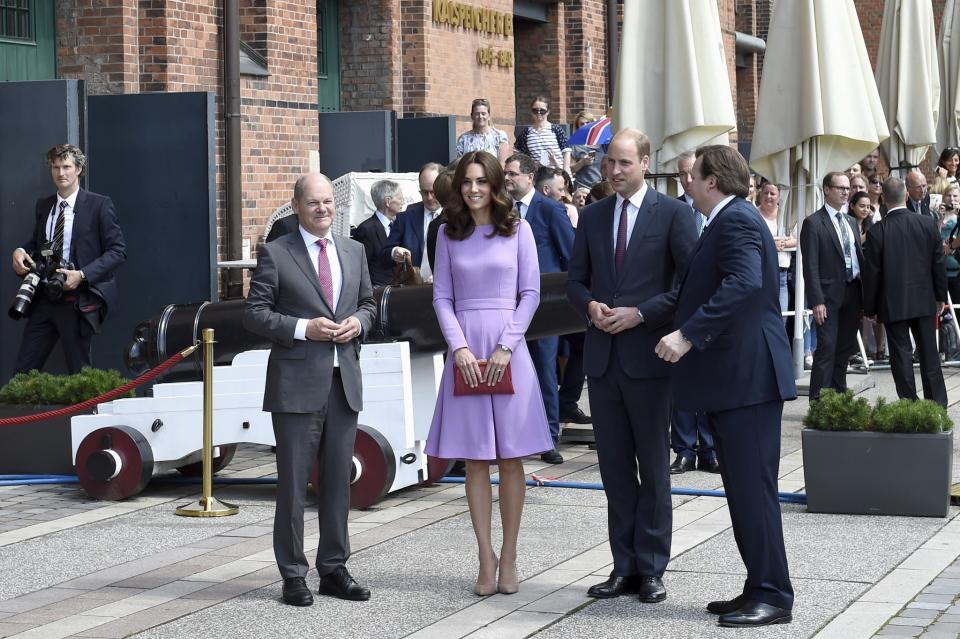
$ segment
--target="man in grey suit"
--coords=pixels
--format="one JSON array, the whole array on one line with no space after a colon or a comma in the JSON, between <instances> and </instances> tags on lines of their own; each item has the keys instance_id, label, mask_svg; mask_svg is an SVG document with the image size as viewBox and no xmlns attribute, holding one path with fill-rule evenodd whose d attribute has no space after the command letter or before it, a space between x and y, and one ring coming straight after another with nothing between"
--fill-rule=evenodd
<instances>
[{"instance_id":1,"label":"man in grey suit","mask_svg":"<svg viewBox=\"0 0 960 639\"><path fill-rule=\"evenodd\" d=\"M350 551L347 523L350 500L350 477L358 414L362 407L362 388L359 361L360 342L375 318L375 304L363 247L358 242L332 233L330 227L336 214L331 180L320 173L310 173L296 181L292 203L300 228L260 248L258 267L252 278L244 312L244 328L272 340L264 392L263 410L272 412L278 473L277 504L274 525L274 551L283 581L283 601L289 605L310 606L314 600L304 580L309 568L303 549L305 490L315 462L319 467L318 495L320 536L316 565L320 578L319 593L351 600L368 600L371 592L356 583L345 567Z\"/></svg>"}]
</instances>

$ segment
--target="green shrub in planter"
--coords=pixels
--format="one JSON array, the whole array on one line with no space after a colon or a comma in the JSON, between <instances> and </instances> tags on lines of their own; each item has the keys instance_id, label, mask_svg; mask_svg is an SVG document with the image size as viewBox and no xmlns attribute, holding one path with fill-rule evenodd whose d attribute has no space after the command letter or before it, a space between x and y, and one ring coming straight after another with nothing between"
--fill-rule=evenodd
<instances>
[{"instance_id":1,"label":"green shrub in planter","mask_svg":"<svg viewBox=\"0 0 960 639\"><path fill-rule=\"evenodd\" d=\"M824 389L818 402L811 402L803 422L805 426L818 430L847 431L868 431L890 433L932 433L949 432L953 426L945 408L929 400L915 401L904 399L889 403L882 397L877 399L875 406L871 409L865 398L855 398L851 390L839 393L831 389Z\"/></svg>"},{"instance_id":2,"label":"green shrub in planter","mask_svg":"<svg viewBox=\"0 0 960 639\"><path fill-rule=\"evenodd\" d=\"M805 426L819 430L859 431L867 429L870 421L871 409L865 398L855 398L851 390L839 393L831 389L823 389L819 401L810 402L808 412L803 421Z\"/></svg>"},{"instance_id":3,"label":"green shrub in planter","mask_svg":"<svg viewBox=\"0 0 960 639\"><path fill-rule=\"evenodd\" d=\"M128 380L114 370L105 370L93 368L84 368L78 373L71 375L54 375L33 370L15 375L0 391L0 403L7 404L34 405L73 405L98 396L125 384ZM123 396L133 397L135 393L131 390Z\"/></svg>"}]
</instances>

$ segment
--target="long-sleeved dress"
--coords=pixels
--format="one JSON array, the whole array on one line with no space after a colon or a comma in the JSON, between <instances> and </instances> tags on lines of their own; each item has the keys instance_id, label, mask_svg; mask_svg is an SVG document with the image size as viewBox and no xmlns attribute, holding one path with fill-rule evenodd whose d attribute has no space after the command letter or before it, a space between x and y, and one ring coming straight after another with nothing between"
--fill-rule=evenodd
<instances>
[{"instance_id":1,"label":"long-sleeved dress","mask_svg":"<svg viewBox=\"0 0 960 639\"><path fill-rule=\"evenodd\" d=\"M434 269L434 307L449 350L425 452L439 458L481 460L509 459L539 453L553 448L536 373L523 337L539 304L540 275L535 242L529 225L521 220L514 235L487 237L492 231L492 225L478 226L469 237L461 241L449 239L442 226L438 235L436 262ZM455 367L453 353L466 345L478 359L489 359L499 343L512 350L511 365L514 394L453 396Z\"/></svg>"}]
</instances>

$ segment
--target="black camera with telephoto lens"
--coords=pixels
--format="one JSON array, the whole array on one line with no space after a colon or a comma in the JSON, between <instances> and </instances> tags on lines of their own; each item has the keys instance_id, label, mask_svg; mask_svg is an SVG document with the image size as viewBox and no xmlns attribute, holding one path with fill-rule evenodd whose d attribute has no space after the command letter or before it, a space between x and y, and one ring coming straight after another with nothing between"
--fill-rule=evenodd
<instances>
[{"instance_id":1,"label":"black camera with telephoto lens","mask_svg":"<svg viewBox=\"0 0 960 639\"><path fill-rule=\"evenodd\" d=\"M21 319L29 314L29 310L38 289L42 287L45 297L50 301L58 301L62 297L66 280L66 274L58 272L58 269L74 270L74 265L63 260L61 256L54 251L51 243L47 242L41 246L39 258L34 262L30 270L24 277L8 312L9 317L13 319Z\"/></svg>"}]
</instances>

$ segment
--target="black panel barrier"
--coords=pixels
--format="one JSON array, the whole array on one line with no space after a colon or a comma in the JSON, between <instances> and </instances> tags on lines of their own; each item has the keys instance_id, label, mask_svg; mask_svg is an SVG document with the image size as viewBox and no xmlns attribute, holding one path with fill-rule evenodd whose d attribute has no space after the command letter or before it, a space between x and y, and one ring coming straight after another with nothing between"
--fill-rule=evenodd
<instances>
[{"instance_id":1,"label":"black panel barrier","mask_svg":"<svg viewBox=\"0 0 960 639\"><path fill-rule=\"evenodd\" d=\"M445 166L456 157L456 119L452 116L442 116L438 117L412 118L402 118L397 121L398 151L398 172L418 172L423 165L429 162L437 162Z\"/></svg>"},{"instance_id":2,"label":"black panel barrier","mask_svg":"<svg viewBox=\"0 0 960 639\"><path fill-rule=\"evenodd\" d=\"M397 152L396 139L397 119L393 111L359 111L355 112L322 112L318 114L319 130L319 166L321 171L332 180L350 172L395 172L397 168Z\"/></svg>"},{"instance_id":3,"label":"black panel barrier","mask_svg":"<svg viewBox=\"0 0 960 639\"><path fill-rule=\"evenodd\" d=\"M3 307L0 322L0 385L10 378L25 322L10 320L5 313L21 282L11 269L11 255L13 250L28 240L32 232L36 200L51 195L56 191L45 163L45 152L56 144L68 142L85 148L85 103L83 82L75 80L52 80L21 82L0 82L0 123L4 124L0 148L0 303ZM47 370L64 373L66 369L59 347L49 358Z\"/></svg>"},{"instance_id":4,"label":"black panel barrier","mask_svg":"<svg viewBox=\"0 0 960 639\"><path fill-rule=\"evenodd\" d=\"M168 304L216 300L216 222L214 96L211 92L90 96L89 100L89 125L90 189L113 198L127 245L127 262L118 270L120 300L93 343L95 366L124 370L123 351L137 324Z\"/></svg>"}]
</instances>

